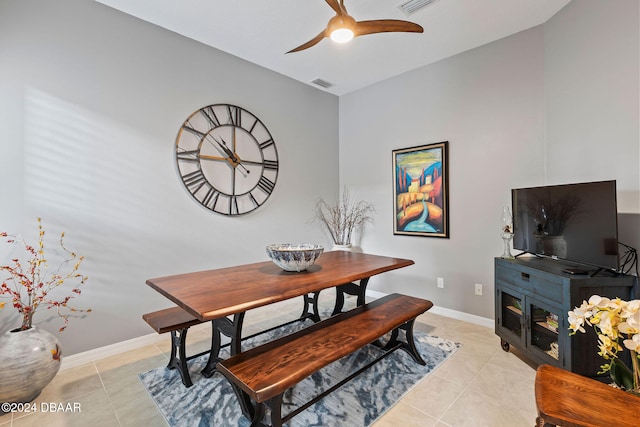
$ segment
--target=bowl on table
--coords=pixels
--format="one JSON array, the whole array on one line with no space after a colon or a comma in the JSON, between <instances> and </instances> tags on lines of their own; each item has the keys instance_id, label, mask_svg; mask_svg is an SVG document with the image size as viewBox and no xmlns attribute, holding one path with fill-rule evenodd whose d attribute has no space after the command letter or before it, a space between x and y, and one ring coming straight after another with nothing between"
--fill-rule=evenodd
<instances>
[{"instance_id":1,"label":"bowl on table","mask_svg":"<svg viewBox=\"0 0 640 427\"><path fill-rule=\"evenodd\" d=\"M283 270L297 272L303 271L315 263L322 253L324 249L321 245L315 244L296 244L287 243L283 244L274 244L266 246L266 251L271 260Z\"/></svg>"}]
</instances>

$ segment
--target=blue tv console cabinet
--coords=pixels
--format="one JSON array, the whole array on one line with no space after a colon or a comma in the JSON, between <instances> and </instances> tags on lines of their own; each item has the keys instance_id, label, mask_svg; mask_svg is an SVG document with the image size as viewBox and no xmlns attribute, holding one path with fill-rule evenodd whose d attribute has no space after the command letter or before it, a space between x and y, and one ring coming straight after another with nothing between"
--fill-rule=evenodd
<instances>
[{"instance_id":1,"label":"blue tv console cabinet","mask_svg":"<svg viewBox=\"0 0 640 427\"><path fill-rule=\"evenodd\" d=\"M550 364L591 378L601 378L598 372L605 361L598 355L597 340L592 328L587 328L587 334L578 333L569 337L567 313L594 294L611 298L618 297L629 301L636 278L628 275L616 275L611 272L600 272L597 276L568 274L562 271L567 268L577 266L551 259L524 256L514 259L495 258L495 333L500 337L503 350L508 351L512 346L525 357L538 364Z\"/></svg>"}]
</instances>

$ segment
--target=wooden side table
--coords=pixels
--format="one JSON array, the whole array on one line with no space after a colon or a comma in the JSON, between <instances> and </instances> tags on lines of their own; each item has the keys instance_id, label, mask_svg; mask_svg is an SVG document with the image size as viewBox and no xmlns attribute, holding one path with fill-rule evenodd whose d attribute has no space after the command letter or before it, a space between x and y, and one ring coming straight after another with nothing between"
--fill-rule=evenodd
<instances>
[{"instance_id":1,"label":"wooden side table","mask_svg":"<svg viewBox=\"0 0 640 427\"><path fill-rule=\"evenodd\" d=\"M542 427L554 426L575 427L640 427L640 397L631 394L614 388L608 385L550 365L540 365L537 370L535 382L535 396L538 413L537 426Z\"/></svg>"}]
</instances>

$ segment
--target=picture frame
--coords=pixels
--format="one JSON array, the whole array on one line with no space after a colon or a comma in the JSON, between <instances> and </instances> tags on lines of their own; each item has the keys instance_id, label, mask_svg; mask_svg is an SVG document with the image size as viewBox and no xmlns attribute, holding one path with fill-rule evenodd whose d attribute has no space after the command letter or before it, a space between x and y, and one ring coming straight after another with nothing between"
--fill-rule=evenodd
<instances>
[{"instance_id":1,"label":"picture frame","mask_svg":"<svg viewBox=\"0 0 640 427\"><path fill-rule=\"evenodd\" d=\"M393 166L393 198L394 210L393 231L394 235L403 235L444 238L449 238L449 200L448 141L400 149L392 150Z\"/></svg>"}]
</instances>

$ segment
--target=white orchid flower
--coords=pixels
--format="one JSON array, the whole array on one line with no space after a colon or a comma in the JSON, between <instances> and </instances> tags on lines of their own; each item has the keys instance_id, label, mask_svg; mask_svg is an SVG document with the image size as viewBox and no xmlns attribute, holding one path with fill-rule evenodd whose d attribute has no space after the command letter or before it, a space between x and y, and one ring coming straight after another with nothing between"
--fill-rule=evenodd
<instances>
[{"instance_id":1,"label":"white orchid flower","mask_svg":"<svg viewBox=\"0 0 640 427\"><path fill-rule=\"evenodd\" d=\"M624 346L628 349L633 351L638 352L640 351L640 334L635 334L629 339L623 341Z\"/></svg>"},{"instance_id":2,"label":"white orchid flower","mask_svg":"<svg viewBox=\"0 0 640 427\"><path fill-rule=\"evenodd\" d=\"M589 306L594 307L602 308L606 308L610 303L611 301L609 298L603 297L596 295L592 295L589 299Z\"/></svg>"},{"instance_id":3,"label":"white orchid flower","mask_svg":"<svg viewBox=\"0 0 640 427\"><path fill-rule=\"evenodd\" d=\"M636 334L640 333L640 311L639 311L627 317L626 321L622 322L618 327L621 332L627 334Z\"/></svg>"},{"instance_id":4,"label":"white orchid flower","mask_svg":"<svg viewBox=\"0 0 640 427\"><path fill-rule=\"evenodd\" d=\"M625 305L621 311L621 316L625 318L627 318L640 311L640 300L632 300L625 304Z\"/></svg>"},{"instance_id":5,"label":"white orchid flower","mask_svg":"<svg viewBox=\"0 0 640 427\"><path fill-rule=\"evenodd\" d=\"M584 314L577 309L574 311L568 311L568 319L569 327L574 333L577 331L584 333L586 332L583 326L585 322Z\"/></svg>"}]
</instances>

